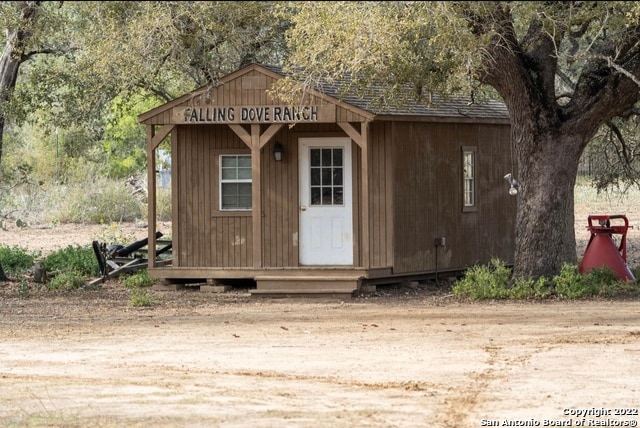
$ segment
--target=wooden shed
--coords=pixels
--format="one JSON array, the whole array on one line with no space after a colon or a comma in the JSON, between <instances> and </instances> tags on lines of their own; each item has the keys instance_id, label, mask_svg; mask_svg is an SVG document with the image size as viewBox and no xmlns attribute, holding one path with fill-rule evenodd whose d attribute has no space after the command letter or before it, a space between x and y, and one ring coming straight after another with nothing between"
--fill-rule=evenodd
<instances>
[{"instance_id":1,"label":"wooden shed","mask_svg":"<svg viewBox=\"0 0 640 428\"><path fill-rule=\"evenodd\" d=\"M201 88L139 116L147 131L149 215L149 275L165 284L220 284L239 279L255 280L255 295L349 294L380 284L459 272L472 265L489 262L494 257L512 264L514 251L516 198L509 195L505 174L513 172L509 116L504 105L498 102L477 104L457 99L431 105L413 105L391 112L373 112L364 99L339 96L332 85L309 91L301 105L287 105L272 97L270 88L283 74L275 67L251 64L223 78L217 85ZM159 264L156 258L156 152L161 141L171 138L172 261Z\"/></svg>"}]
</instances>

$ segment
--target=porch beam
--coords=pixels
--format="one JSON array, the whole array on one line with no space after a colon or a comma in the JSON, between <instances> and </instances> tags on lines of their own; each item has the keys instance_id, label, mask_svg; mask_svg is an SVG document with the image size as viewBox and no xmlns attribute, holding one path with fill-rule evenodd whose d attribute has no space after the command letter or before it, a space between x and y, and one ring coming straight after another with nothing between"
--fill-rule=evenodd
<instances>
[{"instance_id":1,"label":"porch beam","mask_svg":"<svg viewBox=\"0 0 640 428\"><path fill-rule=\"evenodd\" d=\"M252 134L250 134L240 125L236 124L228 124L229 128L250 148L254 147L253 146L252 138ZM252 132L253 134L253 126L257 126L256 125L252 125Z\"/></svg>"},{"instance_id":2,"label":"porch beam","mask_svg":"<svg viewBox=\"0 0 640 428\"><path fill-rule=\"evenodd\" d=\"M151 140L151 144L153 148L154 151L164 139L175 127L175 125L166 125L161 128L159 132L153 136ZM153 128L153 125L149 125L152 126Z\"/></svg>"},{"instance_id":3,"label":"porch beam","mask_svg":"<svg viewBox=\"0 0 640 428\"><path fill-rule=\"evenodd\" d=\"M261 178L261 147L260 143L261 139L259 124L251 124L251 131L250 139L251 157L252 181L252 224L253 244L252 255L254 268L262 268L262 223Z\"/></svg>"},{"instance_id":4,"label":"porch beam","mask_svg":"<svg viewBox=\"0 0 640 428\"><path fill-rule=\"evenodd\" d=\"M338 122L337 125L361 148L366 145L366 141L362 135L348 122ZM362 122L363 126L367 122Z\"/></svg>"},{"instance_id":5,"label":"porch beam","mask_svg":"<svg viewBox=\"0 0 640 428\"><path fill-rule=\"evenodd\" d=\"M154 268L156 256L156 203L156 166L155 151L159 143L173 128L173 126L164 126L159 134L155 134L155 129L154 125L147 125L146 129L147 151L147 170L148 176L147 180L148 186L147 190L148 194L148 268Z\"/></svg>"},{"instance_id":6,"label":"porch beam","mask_svg":"<svg viewBox=\"0 0 640 428\"><path fill-rule=\"evenodd\" d=\"M282 128L283 124L271 124L267 130L260 136L260 149L262 149L273 137L278 131Z\"/></svg>"},{"instance_id":7,"label":"porch beam","mask_svg":"<svg viewBox=\"0 0 640 428\"><path fill-rule=\"evenodd\" d=\"M361 217L362 221L362 235L361 240L362 244L362 248L360 252L362 265L365 269L370 267L370 196L369 169L370 162L369 137L369 129L368 122L361 122L361 143L360 145L362 157L361 164L361 177L362 187L361 191L362 209Z\"/></svg>"}]
</instances>

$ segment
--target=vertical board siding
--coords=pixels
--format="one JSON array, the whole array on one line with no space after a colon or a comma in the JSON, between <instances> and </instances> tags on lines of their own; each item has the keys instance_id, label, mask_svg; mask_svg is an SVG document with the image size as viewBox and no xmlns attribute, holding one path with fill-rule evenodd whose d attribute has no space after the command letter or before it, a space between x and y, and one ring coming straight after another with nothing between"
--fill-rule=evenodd
<instances>
[{"instance_id":1,"label":"vertical board siding","mask_svg":"<svg viewBox=\"0 0 640 428\"><path fill-rule=\"evenodd\" d=\"M392 251L391 232L393 228L392 217L390 210L391 206L393 185L390 176L392 165L391 147L393 146L391 130L392 125L388 122L372 123L370 134L370 149L371 154L370 173L370 196L369 207L370 221L369 225L370 241L370 265L374 268L389 267L392 263Z\"/></svg>"},{"instance_id":2,"label":"vertical board siding","mask_svg":"<svg viewBox=\"0 0 640 428\"><path fill-rule=\"evenodd\" d=\"M495 256L512 263L513 255L515 208L515 198L510 200L502 176L510 170L509 146L510 138L509 127L498 125L427 123L395 123L394 130L394 273L404 273L452 269L463 269L477 263L487 263ZM476 147L476 187L477 211L462 212L462 174L461 151L462 145ZM446 246L435 249L435 239L441 237L446 238Z\"/></svg>"},{"instance_id":3,"label":"vertical board siding","mask_svg":"<svg viewBox=\"0 0 640 428\"><path fill-rule=\"evenodd\" d=\"M297 231L298 199L297 174L297 141L293 139L284 131L280 131L263 149L261 154L263 189L263 262L265 267L288 267L297 265L297 240L295 235ZM282 161L275 161L272 153L276 140L283 144L284 152Z\"/></svg>"},{"instance_id":4,"label":"vertical board siding","mask_svg":"<svg viewBox=\"0 0 640 428\"><path fill-rule=\"evenodd\" d=\"M189 267L251 267L253 242L251 217L247 215L220 214L217 210L218 158L221 150L247 150L247 146L225 125L190 125L178 127L179 142L176 146L176 198L174 239L179 250L176 256L176 266ZM300 132L305 135L345 135L337 126L324 124L296 125L297 133L288 132L288 128L283 128L261 151L261 179L263 183L262 207L252 207L260 210L263 217L263 235L259 244L263 246L263 266L268 267L298 267L298 229L299 225L298 166L298 148L297 143ZM284 145L283 161L275 162L272 153L276 140Z\"/></svg>"},{"instance_id":5,"label":"vertical board siding","mask_svg":"<svg viewBox=\"0 0 640 428\"><path fill-rule=\"evenodd\" d=\"M179 249L177 256L178 267L243 267L252 265L251 250L251 216L216 215L218 201L213 197L217 193L218 179L216 149L246 149L245 145L225 126L191 126L178 126L179 142L176 146L177 160L176 200L177 227L174 227L174 238Z\"/></svg>"}]
</instances>

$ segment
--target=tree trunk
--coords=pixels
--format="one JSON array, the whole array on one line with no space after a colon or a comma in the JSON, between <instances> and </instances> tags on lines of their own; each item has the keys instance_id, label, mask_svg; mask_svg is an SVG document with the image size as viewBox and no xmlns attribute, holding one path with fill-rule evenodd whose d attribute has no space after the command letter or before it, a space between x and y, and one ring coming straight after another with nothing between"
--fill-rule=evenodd
<instances>
[{"instance_id":1,"label":"tree trunk","mask_svg":"<svg viewBox=\"0 0 640 428\"><path fill-rule=\"evenodd\" d=\"M559 273L564 263L577 263L574 218L574 189L580 156L585 143L576 140L576 136L557 133L552 137L543 137L520 139L518 154L520 168L518 179L520 183L516 221L516 244L514 273L516 277L536 279L542 277L550 278Z\"/></svg>"},{"instance_id":2,"label":"tree trunk","mask_svg":"<svg viewBox=\"0 0 640 428\"><path fill-rule=\"evenodd\" d=\"M16 2L14 7L18 10L21 18L17 28L7 29L7 34L4 48L0 57L0 104L5 105L10 98L16 85L19 68L25 57L25 46L31 35L30 31L26 30L35 18L36 14L41 2L27 1ZM0 110L0 164L2 160L3 150L3 135L6 117L6 112Z\"/></svg>"}]
</instances>

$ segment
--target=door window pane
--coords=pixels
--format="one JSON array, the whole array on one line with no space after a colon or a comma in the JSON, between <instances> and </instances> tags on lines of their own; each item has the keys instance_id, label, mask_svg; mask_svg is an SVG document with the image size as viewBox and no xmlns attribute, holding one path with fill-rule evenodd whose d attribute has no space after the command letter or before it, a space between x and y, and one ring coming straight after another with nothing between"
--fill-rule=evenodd
<instances>
[{"instance_id":1,"label":"door window pane","mask_svg":"<svg viewBox=\"0 0 640 428\"><path fill-rule=\"evenodd\" d=\"M343 148L310 148L310 185L311 205L344 205L343 185L344 175L343 158Z\"/></svg>"}]
</instances>

